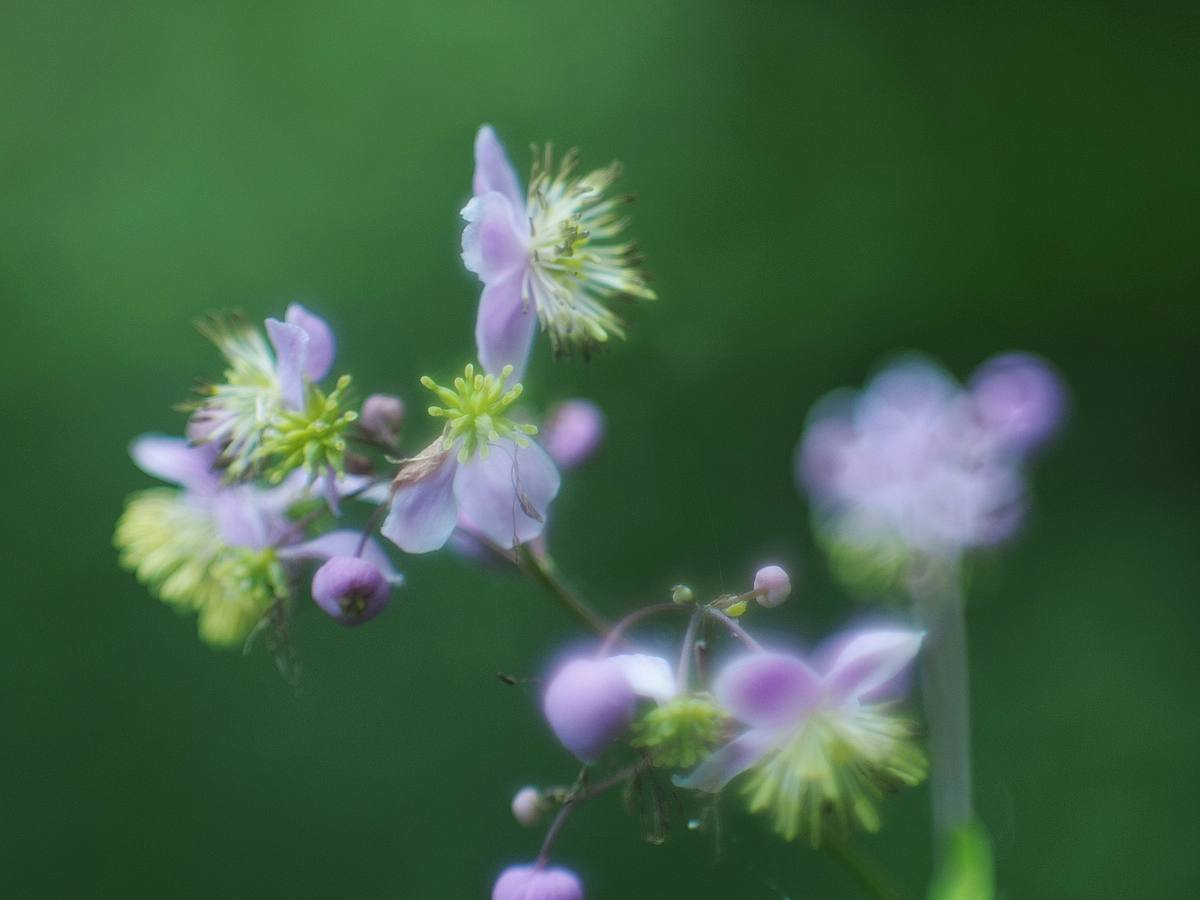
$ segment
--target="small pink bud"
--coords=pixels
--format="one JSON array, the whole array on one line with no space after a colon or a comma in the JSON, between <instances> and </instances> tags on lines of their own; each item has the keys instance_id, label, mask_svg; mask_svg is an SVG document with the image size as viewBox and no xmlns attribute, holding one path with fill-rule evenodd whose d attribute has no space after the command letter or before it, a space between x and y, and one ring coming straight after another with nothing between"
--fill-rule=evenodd
<instances>
[{"instance_id":1,"label":"small pink bud","mask_svg":"<svg viewBox=\"0 0 1200 900\"><path fill-rule=\"evenodd\" d=\"M542 427L540 438L542 444L560 469L569 470L582 464L592 457L601 443L604 433L604 415L598 406L590 401L579 399L572 399L559 404L550 411Z\"/></svg>"},{"instance_id":2,"label":"small pink bud","mask_svg":"<svg viewBox=\"0 0 1200 900\"><path fill-rule=\"evenodd\" d=\"M331 617L349 626L358 625L376 616L387 604L389 597L389 584L382 572L374 565L361 558L346 556L333 556L318 569L313 578L311 591L314 601Z\"/></svg>"},{"instance_id":3,"label":"small pink bud","mask_svg":"<svg viewBox=\"0 0 1200 900\"><path fill-rule=\"evenodd\" d=\"M1028 452L1052 436L1062 422L1067 406L1066 391L1060 378L1048 363L1029 353L1008 353L991 358L981 365L972 377L971 394L980 419L985 427L1003 444L1016 452Z\"/></svg>"},{"instance_id":4,"label":"small pink bud","mask_svg":"<svg viewBox=\"0 0 1200 900\"><path fill-rule=\"evenodd\" d=\"M779 566L771 565L762 568L756 573L752 589L757 593L757 600L760 605L768 608L777 606L784 602L791 592L791 583L787 572Z\"/></svg>"},{"instance_id":5,"label":"small pink bud","mask_svg":"<svg viewBox=\"0 0 1200 900\"><path fill-rule=\"evenodd\" d=\"M545 868L535 864L508 867L495 883L491 896L492 900L584 900L583 888L577 876L565 868Z\"/></svg>"},{"instance_id":6,"label":"small pink bud","mask_svg":"<svg viewBox=\"0 0 1200 900\"><path fill-rule=\"evenodd\" d=\"M386 394L371 394L363 403L359 419L360 426L369 434L382 438L387 442L391 442L399 431L404 421L405 409L403 401L397 396Z\"/></svg>"},{"instance_id":7,"label":"small pink bud","mask_svg":"<svg viewBox=\"0 0 1200 900\"><path fill-rule=\"evenodd\" d=\"M566 663L551 680L544 696L543 711L552 729L563 744L583 761L592 761L631 725L637 698L632 686L618 664L608 660L577 658Z\"/></svg>"},{"instance_id":8,"label":"small pink bud","mask_svg":"<svg viewBox=\"0 0 1200 900\"><path fill-rule=\"evenodd\" d=\"M540 821L543 813L543 801L541 792L534 786L526 786L517 792L512 799L511 807L514 817L519 824L526 827L532 827Z\"/></svg>"}]
</instances>

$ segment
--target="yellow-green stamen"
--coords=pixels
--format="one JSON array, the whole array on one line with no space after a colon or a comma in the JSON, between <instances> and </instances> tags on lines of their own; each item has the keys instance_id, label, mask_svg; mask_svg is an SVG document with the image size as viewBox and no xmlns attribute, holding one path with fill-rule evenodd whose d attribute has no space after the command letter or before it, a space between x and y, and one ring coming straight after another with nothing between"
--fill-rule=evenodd
<instances>
[{"instance_id":1,"label":"yellow-green stamen","mask_svg":"<svg viewBox=\"0 0 1200 900\"><path fill-rule=\"evenodd\" d=\"M519 383L505 391L505 381L512 374L513 366L505 366L499 376L477 373L473 365L467 363L463 376L455 378L452 389L440 385L427 375L420 382L441 400L444 406L429 406L429 416L447 419L442 439L447 446L457 445L459 462L464 463L477 453L482 458L487 458L490 445L504 439L510 440L522 447L530 445L526 436L538 433L536 426L515 422L503 414L521 396L523 388Z\"/></svg>"}]
</instances>

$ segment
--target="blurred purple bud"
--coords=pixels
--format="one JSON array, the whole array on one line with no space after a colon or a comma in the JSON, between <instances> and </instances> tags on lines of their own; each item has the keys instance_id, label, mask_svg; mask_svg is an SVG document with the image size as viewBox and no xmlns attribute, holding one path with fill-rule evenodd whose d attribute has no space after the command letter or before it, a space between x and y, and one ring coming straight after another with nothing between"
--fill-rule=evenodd
<instances>
[{"instance_id":1,"label":"blurred purple bud","mask_svg":"<svg viewBox=\"0 0 1200 900\"><path fill-rule=\"evenodd\" d=\"M513 815L517 822L525 827L532 827L540 821L543 813L542 793L535 787L527 786L517 792L512 799L511 806Z\"/></svg>"},{"instance_id":2,"label":"blurred purple bud","mask_svg":"<svg viewBox=\"0 0 1200 900\"><path fill-rule=\"evenodd\" d=\"M370 435L378 437L388 443L392 442L403 424L405 413L404 403L399 397L388 394L372 394L366 398L362 405L359 421L360 427Z\"/></svg>"},{"instance_id":3,"label":"blurred purple bud","mask_svg":"<svg viewBox=\"0 0 1200 900\"><path fill-rule=\"evenodd\" d=\"M314 601L331 617L349 626L357 625L374 617L386 606L389 599L389 583L378 567L362 558L347 556L332 556L318 569L313 578L311 591Z\"/></svg>"},{"instance_id":4,"label":"blurred purple bud","mask_svg":"<svg viewBox=\"0 0 1200 900\"><path fill-rule=\"evenodd\" d=\"M637 697L620 666L612 661L577 658L566 663L551 680L544 696L543 711L551 727L561 742L584 762L592 761L631 724Z\"/></svg>"},{"instance_id":5,"label":"blurred purple bud","mask_svg":"<svg viewBox=\"0 0 1200 900\"><path fill-rule=\"evenodd\" d=\"M1032 354L1010 353L997 356L983 363L972 376L971 393L975 407L985 428L1006 448L1016 452L1028 452L1052 436L1063 419L1066 406L1066 391L1060 378L1048 363Z\"/></svg>"},{"instance_id":6,"label":"blurred purple bud","mask_svg":"<svg viewBox=\"0 0 1200 900\"><path fill-rule=\"evenodd\" d=\"M534 864L509 867L503 872L494 885L491 896L492 900L583 900L584 896L582 885L575 874L563 868L547 868Z\"/></svg>"},{"instance_id":7,"label":"blurred purple bud","mask_svg":"<svg viewBox=\"0 0 1200 900\"><path fill-rule=\"evenodd\" d=\"M541 442L560 469L569 470L586 462L594 455L604 437L605 423L603 412L597 405L588 400L572 399L559 404L550 411L541 430Z\"/></svg>"},{"instance_id":8,"label":"blurred purple bud","mask_svg":"<svg viewBox=\"0 0 1200 900\"><path fill-rule=\"evenodd\" d=\"M786 600L791 591L791 582L788 574L783 568L774 565L761 568L756 574L754 579L753 588L758 595L756 599L761 606L768 608L778 606Z\"/></svg>"}]
</instances>

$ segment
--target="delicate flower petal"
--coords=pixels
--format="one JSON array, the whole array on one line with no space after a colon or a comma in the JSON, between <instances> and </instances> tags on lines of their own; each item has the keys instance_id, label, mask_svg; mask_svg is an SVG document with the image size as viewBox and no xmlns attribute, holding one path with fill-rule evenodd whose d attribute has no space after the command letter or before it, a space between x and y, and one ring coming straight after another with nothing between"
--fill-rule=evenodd
<instances>
[{"instance_id":1,"label":"delicate flower petal","mask_svg":"<svg viewBox=\"0 0 1200 900\"><path fill-rule=\"evenodd\" d=\"M267 492L259 490L249 485L232 485L214 494L212 509L223 541L227 546L261 549L271 546L280 535L283 523L267 500Z\"/></svg>"},{"instance_id":2,"label":"delicate flower petal","mask_svg":"<svg viewBox=\"0 0 1200 900\"><path fill-rule=\"evenodd\" d=\"M491 126L484 124L477 132L474 148L475 160L475 169L473 179L473 193L478 197L492 190L499 193L509 201L514 211L524 215L524 196L516 174L502 145Z\"/></svg>"},{"instance_id":3,"label":"delicate flower petal","mask_svg":"<svg viewBox=\"0 0 1200 900\"><path fill-rule=\"evenodd\" d=\"M687 789L716 793L735 777L758 762L779 743L780 736L763 728L746 732L712 754L687 776L675 776L672 780L676 786Z\"/></svg>"},{"instance_id":4,"label":"delicate flower petal","mask_svg":"<svg viewBox=\"0 0 1200 900\"><path fill-rule=\"evenodd\" d=\"M218 453L216 445L191 446L186 439L152 434L146 434L134 439L129 451L133 460L144 472L162 480L177 484L194 493L209 494L216 490L220 482L220 477L212 468Z\"/></svg>"},{"instance_id":5,"label":"delicate flower petal","mask_svg":"<svg viewBox=\"0 0 1200 900\"><path fill-rule=\"evenodd\" d=\"M771 726L792 723L819 702L821 690L821 678L799 657L774 653L756 653L736 660L724 668L715 681L714 692L719 704L741 721L754 726Z\"/></svg>"},{"instance_id":6,"label":"delicate flower petal","mask_svg":"<svg viewBox=\"0 0 1200 900\"><path fill-rule=\"evenodd\" d=\"M328 374L332 366L336 350L336 340L326 320L310 311L299 303L291 303L285 312L285 321L304 330L309 338L304 374L313 382L319 381Z\"/></svg>"},{"instance_id":7,"label":"delicate flower petal","mask_svg":"<svg viewBox=\"0 0 1200 900\"><path fill-rule=\"evenodd\" d=\"M521 449L508 439L490 444L487 459L477 456L457 468L454 484L454 494L462 513L484 537L503 548L511 548L536 538L543 530L548 506L559 490L560 476L547 454L537 443Z\"/></svg>"},{"instance_id":8,"label":"delicate flower petal","mask_svg":"<svg viewBox=\"0 0 1200 900\"><path fill-rule=\"evenodd\" d=\"M554 733L567 749L584 761L593 761L631 725L638 698L619 665L608 659L575 658L569 661L559 669L549 681L543 699L543 712Z\"/></svg>"},{"instance_id":9,"label":"delicate flower petal","mask_svg":"<svg viewBox=\"0 0 1200 900\"><path fill-rule=\"evenodd\" d=\"M883 629L862 632L852 637L841 647L823 679L834 700L857 699L877 691L897 677L913 660L920 648L924 637L923 632L900 629Z\"/></svg>"},{"instance_id":10,"label":"delicate flower petal","mask_svg":"<svg viewBox=\"0 0 1200 900\"><path fill-rule=\"evenodd\" d=\"M296 410L302 409L304 404L304 374L307 367L309 336L307 332L298 325L290 324L269 317L265 323L267 332L276 354L276 376L284 402L289 409Z\"/></svg>"},{"instance_id":11,"label":"delicate flower petal","mask_svg":"<svg viewBox=\"0 0 1200 900\"><path fill-rule=\"evenodd\" d=\"M668 661L660 657L644 654L623 654L609 657L609 661L618 665L636 694L653 699L661 704L669 700L676 694L676 682L672 667Z\"/></svg>"},{"instance_id":12,"label":"delicate flower petal","mask_svg":"<svg viewBox=\"0 0 1200 900\"><path fill-rule=\"evenodd\" d=\"M519 382L523 376L537 324L537 316L534 310L523 303L521 294L524 271L519 269L483 287L476 321L476 339L479 360L487 372L498 375L505 365L513 365L512 382Z\"/></svg>"},{"instance_id":13,"label":"delicate flower petal","mask_svg":"<svg viewBox=\"0 0 1200 900\"><path fill-rule=\"evenodd\" d=\"M1033 354L1023 353L1009 353L990 358L978 368L971 379L971 396L978 415L988 433L1005 449L1018 453L1028 452L1051 437L1061 424L1067 405L1066 390L1059 376L1050 365Z\"/></svg>"},{"instance_id":14,"label":"delicate flower petal","mask_svg":"<svg viewBox=\"0 0 1200 900\"><path fill-rule=\"evenodd\" d=\"M444 545L455 527L457 511L454 493L455 475L458 468L456 457L450 452L440 464L421 479L404 485L392 495L390 511L380 532L407 553L424 553L439 549Z\"/></svg>"},{"instance_id":15,"label":"delicate flower petal","mask_svg":"<svg viewBox=\"0 0 1200 900\"><path fill-rule=\"evenodd\" d=\"M466 223L462 236L462 259L467 269L477 274L483 283L491 283L518 269L523 270L528 260L527 242L516 220L512 206L504 196L494 191L474 198L460 212Z\"/></svg>"},{"instance_id":16,"label":"delicate flower petal","mask_svg":"<svg viewBox=\"0 0 1200 900\"><path fill-rule=\"evenodd\" d=\"M353 529L339 529L327 533L306 542L282 548L278 551L281 558L324 560L337 556L358 556L358 547L362 536L361 532ZM399 585L403 583L403 575L396 571L388 555L378 543L372 539L368 539L363 549L361 557L375 566L392 585Z\"/></svg>"}]
</instances>

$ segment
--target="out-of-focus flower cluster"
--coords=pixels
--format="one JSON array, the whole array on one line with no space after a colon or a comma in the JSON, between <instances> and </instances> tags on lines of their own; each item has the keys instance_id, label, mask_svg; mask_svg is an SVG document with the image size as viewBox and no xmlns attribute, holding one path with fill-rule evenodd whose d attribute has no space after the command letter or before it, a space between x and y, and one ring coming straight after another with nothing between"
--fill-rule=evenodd
<instances>
[{"instance_id":1,"label":"out-of-focus flower cluster","mask_svg":"<svg viewBox=\"0 0 1200 900\"><path fill-rule=\"evenodd\" d=\"M964 389L939 367L924 358L906 358L885 368L861 391L839 390L827 396L815 407L797 454L797 478L811 497L818 528L841 574L858 587L884 588L905 577L914 563L958 560L965 551L997 544L1010 537L1023 521L1028 503L1024 469L1030 457L1057 429L1065 410L1065 389L1050 366L1031 354L1007 354L983 363Z\"/></svg>"}]
</instances>

